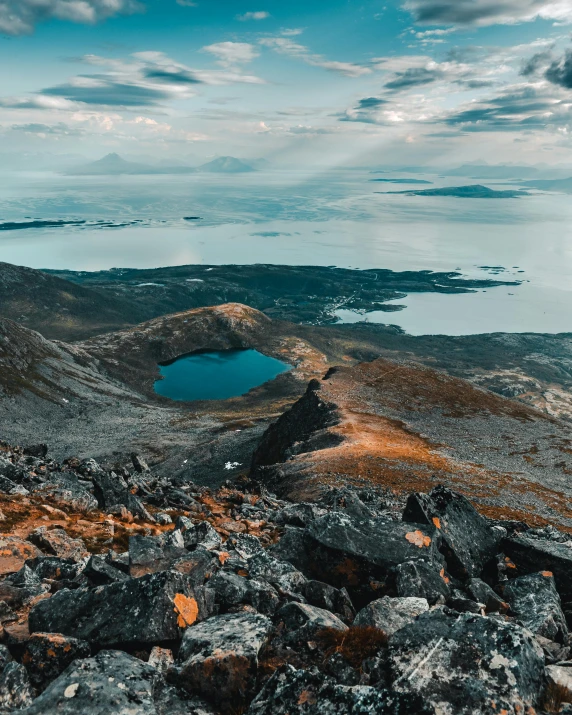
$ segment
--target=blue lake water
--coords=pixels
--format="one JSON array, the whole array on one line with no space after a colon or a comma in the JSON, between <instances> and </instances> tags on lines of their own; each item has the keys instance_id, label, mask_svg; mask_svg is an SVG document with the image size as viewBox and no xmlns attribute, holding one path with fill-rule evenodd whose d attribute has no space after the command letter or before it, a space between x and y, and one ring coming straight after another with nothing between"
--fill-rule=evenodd
<instances>
[{"instance_id":1,"label":"blue lake water","mask_svg":"<svg viewBox=\"0 0 572 715\"><path fill-rule=\"evenodd\" d=\"M399 302L405 310L368 316L369 320L396 324L415 334L510 331L515 332L572 332L572 203L570 195L534 193L527 197L507 200L409 196L374 193L391 185L371 183L368 171L332 170L320 172L272 171L235 176L201 175L178 176L66 177L50 174L0 175L0 220L5 222L31 220L85 220L87 224L0 231L0 261L33 267L99 270L120 267L146 268L187 264L240 264L263 263L413 270L458 271L469 277L496 277L481 266L503 266L506 270L498 277L523 280L521 287L491 289L466 296L418 294ZM469 179L445 179L430 175L417 177L442 185L478 183ZM340 314L344 321L363 320L363 316ZM516 186L482 182L494 189L512 188Z\"/></svg>"},{"instance_id":2,"label":"blue lake water","mask_svg":"<svg viewBox=\"0 0 572 715\"><path fill-rule=\"evenodd\" d=\"M155 393L176 401L218 400L241 396L253 388L259 386L292 369L290 365L262 354L255 350L229 350L223 351L199 353L182 356L171 363L159 366L162 379L155 382Z\"/></svg>"}]
</instances>

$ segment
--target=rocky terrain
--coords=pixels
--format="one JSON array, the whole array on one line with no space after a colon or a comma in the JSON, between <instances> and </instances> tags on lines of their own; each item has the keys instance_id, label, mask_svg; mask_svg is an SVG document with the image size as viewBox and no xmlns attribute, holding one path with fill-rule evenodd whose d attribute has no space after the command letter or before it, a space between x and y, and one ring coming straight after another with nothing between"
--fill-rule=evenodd
<instances>
[{"instance_id":1,"label":"rocky terrain","mask_svg":"<svg viewBox=\"0 0 572 715\"><path fill-rule=\"evenodd\" d=\"M0 590L0 712L29 714L50 712L138 715L183 713L189 715L403 714L566 713L572 708L569 631L572 614L572 542L569 535L552 527L534 529L521 522L485 519L464 497L443 486L399 499L384 488L329 488L318 501L294 503L277 498L255 479L241 478L216 490L158 477L138 455L108 471L91 459L52 460L45 445L16 448L3 443L0 448L1 511Z\"/></svg>"},{"instance_id":2,"label":"rocky terrain","mask_svg":"<svg viewBox=\"0 0 572 715\"><path fill-rule=\"evenodd\" d=\"M258 266L239 291L266 302L272 284L296 286L291 298L255 307L221 300L239 284L240 270L222 266L214 304L187 308L179 284L200 285L207 278L187 279L189 267L164 270L170 285L152 310L154 284L127 298L143 272L63 277L9 267L1 271L0 332L0 562L0 712L191 715L369 715L544 714L572 712L572 665L569 630L572 625L572 437L572 338L568 335L427 336L415 339L390 326L324 324L345 287L328 278L321 293L309 291L314 269L285 272ZM153 392L161 364L192 352L251 348L290 364L293 369L235 399L174 403ZM426 274L432 289L457 290L456 278ZM373 299L374 272L347 271L367 276L355 300ZM380 301L397 274L385 275ZM14 322L14 300L21 298L21 313ZM153 313L176 303L180 312ZM66 323L64 306L77 304Z\"/></svg>"}]
</instances>

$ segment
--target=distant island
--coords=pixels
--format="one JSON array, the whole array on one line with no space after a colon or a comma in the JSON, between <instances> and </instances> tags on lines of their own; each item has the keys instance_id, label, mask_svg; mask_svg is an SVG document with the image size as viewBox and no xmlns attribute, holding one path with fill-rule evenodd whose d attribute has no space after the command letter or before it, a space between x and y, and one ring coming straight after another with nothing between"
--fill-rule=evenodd
<instances>
[{"instance_id":1,"label":"distant island","mask_svg":"<svg viewBox=\"0 0 572 715\"><path fill-rule=\"evenodd\" d=\"M220 157L197 167L181 165L149 165L125 160L118 153L111 153L99 160L83 165L69 169L65 173L72 176L137 175L152 175L191 174L200 171L215 173L242 173L256 171L254 167L239 159L232 157Z\"/></svg>"},{"instance_id":2,"label":"distant island","mask_svg":"<svg viewBox=\"0 0 572 715\"><path fill-rule=\"evenodd\" d=\"M220 157L214 160L200 166L198 170L215 173L243 173L255 171L255 168L243 161L233 157L226 156L224 157Z\"/></svg>"},{"instance_id":3,"label":"distant island","mask_svg":"<svg viewBox=\"0 0 572 715\"><path fill-rule=\"evenodd\" d=\"M544 180L526 181L526 187L533 188L544 191L552 191L564 193L572 193L572 177L568 178L551 180Z\"/></svg>"},{"instance_id":4,"label":"distant island","mask_svg":"<svg viewBox=\"0 0 572 715\"><path fill-rule=\"evenodd\" d=\"M372 182L394 183L397 184L431 184L434 182L419 179L403 178L377 178L369 180Z\"/></svg>"},{"instance_id":5,"label":"distant island","mask_svg":"<svg viewBox=\"0 0 572 715\"><path fill-rule=\"evenodd\" d=\"M528 192L520 190L509 190L497 191L481 185L468 185L470 186L449 187L419 190L415 190L392 192L377 192L375 193L397 194L413 196L436 196L479 199L488 198L499 199L514 198L518 198L522 196L529 196Z\"/></svg>"}]
</instances>

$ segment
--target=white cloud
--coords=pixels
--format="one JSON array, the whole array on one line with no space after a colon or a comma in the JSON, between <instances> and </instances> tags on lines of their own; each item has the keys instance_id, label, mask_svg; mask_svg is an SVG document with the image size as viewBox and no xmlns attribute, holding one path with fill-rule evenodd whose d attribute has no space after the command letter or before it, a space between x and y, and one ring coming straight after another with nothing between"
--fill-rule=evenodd
<instances>
[{"instance_id":1,"label":"white cloud","mask_svg":"<svg viewBox=\"0 0 572 715\"><path fill-rule=\"evenodd\" d=\"M358 77L372 72L371 68L358 64L347 62L332 61L328 60L321 55L311 53L307 47L285 37L269 37L263 38L259 41L261 45L272 49L281 54L290 56L303 61L307 64L312 66L319 67L350 77Z\"/></svg>"},{"instance_id":2,"label":"white cloud","mask_svg":"<svg viewBox=\"0 0 572 715\"><path fill-rule=\"evenodd\" d=\"M32 33L36 24L54 18L84 24L93 24L117 14L126 14L141 11L144 6L137 0L0 0L0 33L15 36L28 34Z\"/></svg>"},{"instance_id":3,"label":"white cloud","mask_svg":"<svg viewBox=\"0 0 572 715\"><path fill-rule=\"evenodd\" d=\"M218 58L218 63L224 66L230 66L249 63L260 55L253 45L247 43L243 43L227 41L218 43L203 47L203 51L207 52Z\"/></svg>"},{"instance_id":4,"label":"white cloud","mask_svg":"<svg viewBox=\"0 0 572 715\"><path fill-rule=\"evenodd\" d=\"M266 19L270 17L270 13L263 11L256 11L254 12L247 12L241 15L238 15L237 18L240 21L246 21L253 20L258 21Z\"/></svg>"},{"instance_id":5,"label":"white cloud","mask_svg":"<svg viewBox=\"0 0 572 715\"><path fill-rule=\"evenodd\" d=\"M405 0L404 8L411 12L417 22L430 25L467 25L484 26L496 24L511 24L530 21L538 18L563 22L572 22L572 2L568 0Z\"/></svg>"}]
</instances>

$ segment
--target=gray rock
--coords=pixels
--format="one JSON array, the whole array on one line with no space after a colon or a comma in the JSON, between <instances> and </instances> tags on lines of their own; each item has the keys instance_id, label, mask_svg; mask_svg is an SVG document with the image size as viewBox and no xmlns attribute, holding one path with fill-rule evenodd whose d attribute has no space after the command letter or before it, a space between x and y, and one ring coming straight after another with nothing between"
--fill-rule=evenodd
<instances>
[{"instance_id":1,"label":"gray rock","mask_svg":"<svg viewBox=\"0 0 572 715\"><path fill-rule=\"evenodd\" d=\"M356 686L350 687L341 685L316 670L297 670L288 664L276 671L250 705L246 715L430 715L431 711L426 709L421 698L405 694L396 694L366 686Z\"/></svg>"},{"instance_id":2,"label":"gray rock","mask_svg":"<svg viewBox=\"0 0 572 715\"><path fill-rule=\"evenodd\" d=\"M93 585L104 585L127 580L130 577L122 571L108 563L100 556L92 555L89 560L83 573Z\"/></svg>"},{"instance_id":3,"label":"gray rock","mask_svg":"<svg viewBox=\"0 0 572 715\"><path fill-rule=\"evenodd\" d=\"M411 560L397 566L396 571L396 590L399 597L413 597L426 599L431 606L437 603L444 603L450 596L450 588L443 569L437 571L435 566L419 560Z\"/></svg>"},{"instance_id":4,"label":"gray rock","mask_svg":"<svg viewBox=\"0 0 572 715\"><path fill-rule=\"evenodd\" d=\"M42 601L34 606L29 617L30 633L41 632L60 633L78 638L100 646L108 646L118 644L153 644L163 641L180 639L189 623L189 613L199 620L209 615L209 607L204 589L191 590L187 579L182 574L174 572L160 572L118 583L87 589L70 590L64 589L59 591L49 599Z\"/></svg>"},{"instance_id":5,"label":"gray rock","mask_svg":"<svg viewBox=\"0 0 572 715\"><path fill-rule=\"evenodd\" d=\"M46 527L39 527L29 535L28 540L46 553L56 556L63 559L70 559L74 561L79 562L89 555L89 554L82 539L74 539L69 536L63 528L57 527L50 529Z\"/></svg>"},{"instance_id":6,"label":"gray rock","mask_svg":"<svg viewBox=\"0 0 572 715\"><path fill-rule=\"evenodd\" d=\"M307 604L297 603L287 603L278 612L277 617L285 624L285 642L298 643L313 640L319 631L332 629L343 632L348 631L348 626L331 612Z\"/></svg>"},{"instance_id":7,"label":"gray rock","mask_svg":"<svg viewBox=\"0 0 572 715\"><path fill-rule=\"evenodd\" d=\"M415 622L399 630L390 638L388 660L395 691L420 695L435 713L453 713L460 715L477 715L505 710L509 712L526 712L527 706L535 707L539 699L544 677L544 658L531 633L516 624L472 614L449 615L438 609L421 615Z\"/></svg>"},{"instance_id":8,"label":"gray rock","mask_svg":"<svg viewBox=\"0 0 572 715\"><path fill-rule=\"evenodd\" d=\"M339 589L320 581L311 580L305 583L302 589L302 593L310 605L330 611L336 614L345 622L352 622L355 616L355 611L348 593L345 588Z\"/></svg>"},{"instance_id":9,"label":"gray rock","mask_svg":"<svg viewBox=\"0 0 572 715\"><path fill-rule=\"evenodd\" d=\"M443 563L439 552L440 532L433 526L422 526L377 519L359 521L341 512L333 512L311 523L305 531L314 544L309 551L312 576L338 587L346 587L355 600L368 602L377 596L377 585L384 582L393 575L397 566L411 559L420 559L436 565Z\"/></svg>"},{"instance_id":10,"label":"gray rock","mask_svg":"<svg viewBox=\"0 0 572 715\"><path fill-rule=\"evenodd\" d=\"M158 672L151 666L138 659L120 651L102 651L93 658L74 661L29 707L21 711L22 715L44 715L49 712L65 715L156 715L157 711L153 695L154 681Z\"/></svg>"},{"instance_id":11,"label":"gray rock","mask_svg":"<svg viewBox=\"0 0 572 715\"><path fill-rule=\"evenodd\" d=\"M516 568L512 569L511 576L520 576L547 570L553 573L557 589L564 601L572 601L572 549L565 544L552 541L530 538L522 535L509 538L504 540L502 546L505 553L512 561Z\"/></svg>"},{"instance_id":12,"label":"gray rock","mask_svg":"<svg viewBox=\"0 0 572 715\"><path fill-rule=\"evenodd\" d=\"M32 703L33 693L29 680L26 668L22 665L15 662L9 662L4 668L0 676L0 708L4 711L19 711Z\"/></svg>"},{"instance_id":13,"label":"gray rock","mask_svg":"<svg viewBox=\"0 0 572 715\"><path fill-rule=\"evenodd\" d=\"M59 634L53 633L34 633L26 644L22 660L28 671L31 683L40 693L67 668L74 660L89 657L91 653L91 648L87 642Z\"/></svg>"},{"instance_id":14,"label":"gray rock","mask_svg":"<svg viewBox=\"0 0 572 715\"><path fill-rule=\"evenodd\" d=\"M403 521L432 525L441 532L443 539L443 548L449 572L458 578L479 577L486 563L494 557L498 549L499 537L493 530L485 518L481 516L465 497L443 486L438 486L428 494L412 494L408 499L403 516Z\"/></svg>"},{"instance_id":15,"label":"gray rock","mask_svg":"<svg viewBox=\"0 0 572 715\"><path fill-rule=\"evenodd\" d=\"M473 600L484 605L487 613L505 613L508 609L508 605L490 586L480 579L471 579L467 587L467 591Z\"/></svg>"},{"instance_id":16,"label":"gray rock","mask_svg":"<svg viewBox=\"0 0 572 715\"><path fill-rule=\"evenodd\" d=\"M297 592L306 584L306 579L304 575L288 562L277 559L265 551L261 551L253 555L248 562L248 571L251 577L266 581L276 588L284 592Z\"/></svg>"},{"instance_id":17,"label":"gray rock","mask_svg":"<svg viewBox=\"0 0 572 715\"><path fill-rule=\"evenodd\" d=\"M193 549L198 546L202 546L210 550L219 548L222 543L222 538L210 524L206 521L201 521L191 527L186 529L183 533L184 543L185 548L189 549Z\"/></svg>"},{"instance_id":18,"label":"gray rock","mask_svg":"<svg viewBox=\"0 0 572 715\"><path fill-rule=\"evenodd\" d=\"M238 534L234 535L231 535L226 543L226 548L233 548L243 559L247 560L264 550L260 541L256 536L248 534Z\"/></svg>"},{"instance_id":19,"label":"gray rock","mask_svg":"<svg viewBox=\"0 0 572 715\"><path fill-rule=\"evenodd\" d=\"M279 597L275 589L266 582L253 579L249 579L234 573L221 571L209 580L209 588L215 592L215 602L220 605L223 611L227 611L240 604L245 604L253 606L257 611L266 615L271 615L277 610L279 603Z\"/></svg>"},{"instance_id":20,"label":"gray rock","mask_svg":"<svg viewBox=\"0 0 572 715\"><path fill-rule=\"evenodd\" d=\"M129 537L129 572L132 577L139 577L147 574L156 573L168 569L173 561L187 552L183 546L169 548L165 546L163 538L159 536L145 536L137 534Z\"/></svg>"},{"instance_id":21,"label":"gray rock","mask_svg":"<svg viewBox=\"0 0 572 715\"><path fill-rule=\"evenodd\" d=\"M310 523L320 517L325 515L327 511L318 507L314 504L306 503L290 504L277 512L274 519L277 524L286 526L305 527Z\"/></svg>"},{"instance_id":22,"label":"gray rock","mask_svg":"<svg viewBox=\"0 0 572 715\"><path fill-rule=\"evenodd\" d=\"M272 622L263 615L243 613L218 616L187 630L184 636L179 653L180 667L178 671L178 681L182 687L191 692L196 692L218 704L231 703L237 699L245 699L253 694L257 673L259 652L266 643L272 629Z\"/></svg>"},{"instance_id":23,"label":"gray rock","mask_svg":"<svg viewBox=\"0 0 572 715\"><path fill-rule=\"evenodd\" d=\"M94 495L83 486L75 475L68 473L58 474L56 473L51 475L49 481L33 489L34 493L39 493L46 497L59 506L66 507L75 511L86 513L90 512L98 508L98 502Z\"/></svg>"},{"instance_id":24,"label":"gray rock","mask_svg":"<svg viewBox=\"0 0 572 715\"><path fill-rule=\"evenodd\" d=\"M358 613L354 621L354 626L367 626L374 627L385 632L389 636L406 625L413 622L420 614L429 610L429 605L426 599L410 597L406 598L391 598L386 596L369 604Z\"/></svg>"},{"instance_id":25,"label":"gray rock","mask_svg":"<svg viewBox=\"0 0 572 715\"><path fill-rule=\"evenodd\" d=\"M503 584L502 588L504 597L510 605L510 614L514 616L527 628L534 633L550 640L568 644L568 628L561 607L560 597L556 589L552 573L548 571L538 573L519 577Z\"/></svg>"}]
</instances>

